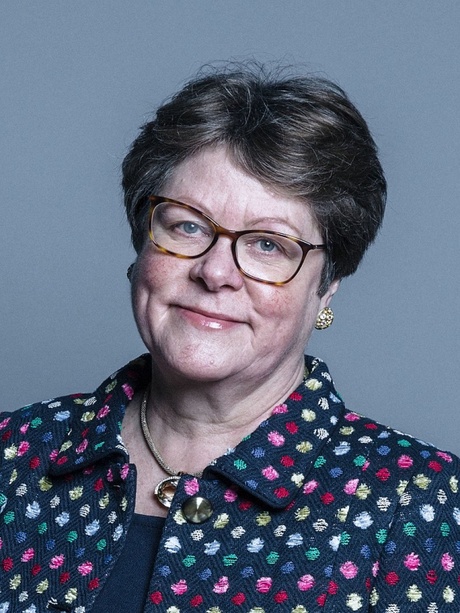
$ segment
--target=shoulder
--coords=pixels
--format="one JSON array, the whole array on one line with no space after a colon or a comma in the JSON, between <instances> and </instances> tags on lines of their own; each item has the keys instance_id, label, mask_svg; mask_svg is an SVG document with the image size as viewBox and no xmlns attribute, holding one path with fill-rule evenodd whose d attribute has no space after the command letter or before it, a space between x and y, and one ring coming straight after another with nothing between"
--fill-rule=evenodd
<instances>
[{"instance_id":1,"label":"shoulder","mask_svg":"<svg viewBox=\"0 0 460 613\"><path fill-rule=\"evenodd\" d=\"M110 422L121 423L125 408L138 386L144 385L149 369L148 357L142 356L118 370L105 379L94 392L73 394L54 398L32 404L13 412L0 413L0 465L7 463L20 463L22 458L29 458L32 451L41 456L44 448L58 449L64 438L71 432L100 427L102 419L110 415Z\"/></svg>"},{"instance_id":2,"label":"shoulder","mask_svg":"<svg viewBox=\"0 0 460 613\"><path fill-rule=\"evenodd\" d=\"M368 462L372 461L376 467L391 466L392 470L401 475L405 475L418 470L427 470L433 475L439 474L446 470L453 472L458 471L460 460L455 454L440 449L429 443L351 411L345 410L341 416L334 433L334 439L337 444L356 452L361 451L366 457Z\"/></svg>"},{"instance_id":3,"label":"shoulder","mask_svg":"<svg viewBox=\"0 0 460 613\"><path fill-rule=\"evenodd\" d=\"M441 450L430 444L352 412L345 411L340 419L331 441L332 453L340 458L347 456L347 462L359 468L355 494L372 501L385 514L391 513L393 519L393 534L398 533L402 539L423 529L460 538L460 495L459 490L460 460L455 454Z\"/></svg>"}]
</instances>

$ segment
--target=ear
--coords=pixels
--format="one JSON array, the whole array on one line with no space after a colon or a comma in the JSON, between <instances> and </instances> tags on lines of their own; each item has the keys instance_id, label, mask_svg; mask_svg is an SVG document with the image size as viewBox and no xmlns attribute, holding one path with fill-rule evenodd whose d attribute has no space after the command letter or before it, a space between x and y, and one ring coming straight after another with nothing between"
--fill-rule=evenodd
<instances>
[{"instance_id":1,"label":"ear","mask_svg":"<svg viewBox=\"0 0 460 613\"><path fill-rule=\"evenodd\" d=\"M329 287L323 296L322 296L320 304L320 309L327 307L330 303L334 295L338 290L340 286L340 279L336 279L331 282L331 283Z\"/></svg>"}]
</instances>

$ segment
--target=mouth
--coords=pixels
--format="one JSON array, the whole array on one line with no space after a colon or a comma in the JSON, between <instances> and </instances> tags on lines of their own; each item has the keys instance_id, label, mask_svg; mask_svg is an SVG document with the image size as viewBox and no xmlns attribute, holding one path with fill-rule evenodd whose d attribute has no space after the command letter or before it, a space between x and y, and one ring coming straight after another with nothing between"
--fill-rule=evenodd
<instances>
[{"instance_id":1,"label":"mouth","mask_svg":"<svg viewBox=\"0 0 460 613\"><path fill-rule=\"evenodd\" d=\"M195 326L201 328L206 328L216 330L223 330L232 328L243 323L242 321L236 319L232 316L222 313L214 312L191 306L182 306L178 305L177 307L181 316Z\"/></svg>"}]
</instances>

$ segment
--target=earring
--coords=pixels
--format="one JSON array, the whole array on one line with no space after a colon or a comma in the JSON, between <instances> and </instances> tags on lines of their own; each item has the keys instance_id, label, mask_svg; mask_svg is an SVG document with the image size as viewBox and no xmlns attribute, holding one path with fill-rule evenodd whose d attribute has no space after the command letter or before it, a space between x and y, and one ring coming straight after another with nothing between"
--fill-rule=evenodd
<instances>
[{"instance_id":1,"label":"earring","mask_svg":"<svg viewBox=\"0 0 460 613\"><path fill-rule=\"evenodd\" d=\"M323 330L329 327L332 323L334 318L334 314L331 308L325 306L319 313L316 319L315 325L315 329L319 330Z\"/></svg>"},{"instance_id":2,"label":"earring","mask_svg":"<svg viewBox=\"0 0 460 613\"><path fill-rule=\"evenodd\" d=\"M133 263L128 267L127 272L127 277L129 280L131 282L133 270L134 268L134 263Z\"/></svg>"}]
</instances>

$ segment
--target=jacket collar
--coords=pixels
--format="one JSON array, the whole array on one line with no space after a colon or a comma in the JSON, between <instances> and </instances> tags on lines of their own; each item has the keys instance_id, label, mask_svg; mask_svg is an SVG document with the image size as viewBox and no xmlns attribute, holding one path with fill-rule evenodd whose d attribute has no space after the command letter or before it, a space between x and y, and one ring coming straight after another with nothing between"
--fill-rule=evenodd
<instances>
[{"instance_id":1,"label":"jacket collar","mask_svg":"<svg viewBox=\"0 0 460 613\"><path fill-rule=\"evenodd\" d=\"M281 509L289 505L304 483L311 468L322 463L321 451L330 438L344 409L343 403L335 390L326 364L319 359L305 356L305 376L303 382L283 403L275 408L271 417L262 423L233 450L218 459L207 470L221 474L255 497L273 507Z\"/></svg>"},{"instance_id":2,"label":"jacket collar","mask_svg":"<svg viewBox=\"0 0 460 613\"><path fill-rule=\"evenodd\" d=\"M52 453L50 475L63 475L82 469L114 454L121 455L124 461L128 461L128 454L120 435L125 409L137 390L142 388L148 383L150 376L150 361L148 356L141 356L107 378L93 394L69 396L52 402L54 407L59 402L58 419L67 419L67 430L59 449Z\"/></svg>"},{"instance_id":3,"label":"jacket collar","mask_svg":"<svg viewBox=\"0 0 460 613\"><path fill-rule=\"evenodd\" d=\"M284 403L275 408L271 417L260 424L254 432L243 439L235 448L213 462L206 470L204 476L210 478L217 474L274 508L284 508L290 503L304 483L310 470L317 462L321 462L320 454L323 447L330 438L344 407L333 386L326 364L319 359L305 356L305 379ZM128 454L120 435L122 422L126 406L136 392L148 384L151 374L151 359L149 355L143 355L109 377L92 395L74 396L62 399L61 415L69 414L69 425L59 450L53 453L50 474L63 475L95 463L113 454L122 455L124 461L129 461Z\"/></svg>"}]
</instances>

